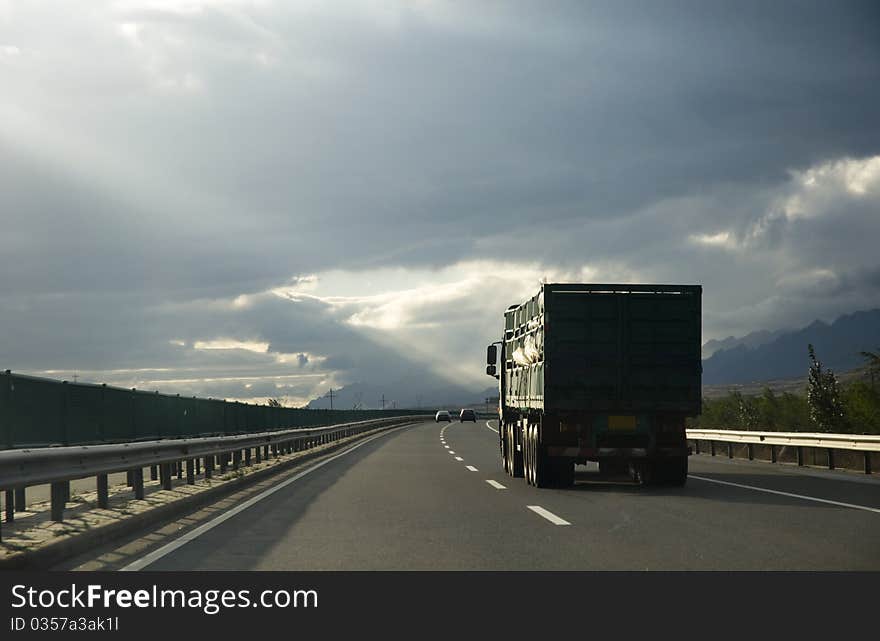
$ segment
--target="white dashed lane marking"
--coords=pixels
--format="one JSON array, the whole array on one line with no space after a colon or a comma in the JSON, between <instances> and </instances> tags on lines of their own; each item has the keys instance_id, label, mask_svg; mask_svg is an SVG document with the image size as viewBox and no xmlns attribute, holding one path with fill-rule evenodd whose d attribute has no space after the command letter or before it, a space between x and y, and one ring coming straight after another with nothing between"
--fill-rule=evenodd
<instances>
[{"instance_id":1,"label":"white dashed lane marking","mask_svg":"<svg viewBox=\"0 0 880 641\"><path fill-rule=\"evenodd\" d=\"M463 461L463 458L457 456L454 458L458 461Z\"/></svg>"},{"instance_id":2,"label":"white dashed lane marking","mask_svg":"<svg viewBox=\"0 0 880 641\"><path fill-rule=\"evenodd\" d=\"M479 470L475 467L470 465L466 466L466 467L469 471L476 472Z\"/></svg>"},{"instance_id":3,"label":"white dashed lane marking","mask_svg":"<svg viewBox=\"0 0 880 641\"><path fill-rule=\"evenodd\" d=\"M486 482L491 486L496 489L500 490L507 489L505 486L498 482L490 479L486 480Z\"/></svg>"},{"instance_id":4,"label":"white dashed lane marking","mask_svg":"<svg viewBox=\"0 0 880 641\"><path fill-rule=\"evenodd\" d=\"M799 499L827 504L877 513L880 513L880 509L866 506L840 502L808 496L790 493L759 487L741 484L693 475L688 475L689 478L695 479L707 482L735 487L773 494Z\"/></svg>"},{"instance_id":5,"label":"white dashed lane marking","mask_svg":"<svg viewBox=\"0 0 880 641\"><path fill-rule=\"evenodd\" d=\"M561 525L566 526L571 524L567 521L547 510L540 506L534 505L528 505L527 508L556 525Z\"/></svg>"}]
</instances>

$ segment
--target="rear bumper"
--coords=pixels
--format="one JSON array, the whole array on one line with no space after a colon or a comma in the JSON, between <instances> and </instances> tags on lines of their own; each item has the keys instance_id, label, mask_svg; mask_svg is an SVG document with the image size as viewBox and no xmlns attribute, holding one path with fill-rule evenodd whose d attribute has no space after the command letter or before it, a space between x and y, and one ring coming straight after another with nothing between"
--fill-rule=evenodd
<instances>
[{"instance_id":1,"label":"rear bumper","mask_svg":"<svg viewBox=\"0 0 880 641\"><path fill-rule=\"evenodd\" d=\"M650 449L646 448L589 448L554 446L549 446L546 453L552 457L561 457L581 459L614 458L658 458L687 456L691 454L691 447L667 447Z\"/></svg>"}]
</instances>

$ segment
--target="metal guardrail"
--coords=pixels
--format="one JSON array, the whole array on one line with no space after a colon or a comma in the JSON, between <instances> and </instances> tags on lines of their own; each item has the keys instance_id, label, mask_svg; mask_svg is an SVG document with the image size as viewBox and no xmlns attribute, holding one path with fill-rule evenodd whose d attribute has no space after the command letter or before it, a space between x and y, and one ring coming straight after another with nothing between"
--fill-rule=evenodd
<instances>
[{"instance_id":1,"label":"metal guardrail","mask_svg":"<svg viewBox=\"0 0 880 641\"><path fill-rule=\"evenodd\" d=\"M280 455L308 449L367 431L404 424L428 418L422 414L370 420L318 428L303 428L230 436L174 439L128 443L7 450L0 451L0 490L6 490L6 521L14 521L14 512L23 510L25 505L25 487L51 483L51 516L54 521L63 521L65 504L70 500L70 480L96 476L99 507L106 508L109 504L107 474L126 471L136 499L144 499L144 468L149 467L151 480L161 480L163 489L171 489L173 473L182 478L185 470L187 484L194 484L197 474L210 479L216 467L221 473Z\"/></svg>"},{"instance_id":2,"label":"metal guardrail","mask_svg":"<svg viewBox=\"0 0 880 641\"><path fill-rule=\"evenodd\" d=\"M864 470L866 474L872 474L871 453L880 452L880 435L844 434L793 432L769 432L705 429L687 429L687 439L695 442L696 453L700 453L700 441L708 441L711 455L716 455L716 443L726 443L728 457L733 458L733 444L746 444L749 460L754 459L754 445L769 446L771 462L778 462L778 448L795 448L797 453L797 464L804 466L804 448L822 449L826 451L829 470L835 468L834 450L842 450L862 452L864 460Z\"/></svg>"}]
</instances>

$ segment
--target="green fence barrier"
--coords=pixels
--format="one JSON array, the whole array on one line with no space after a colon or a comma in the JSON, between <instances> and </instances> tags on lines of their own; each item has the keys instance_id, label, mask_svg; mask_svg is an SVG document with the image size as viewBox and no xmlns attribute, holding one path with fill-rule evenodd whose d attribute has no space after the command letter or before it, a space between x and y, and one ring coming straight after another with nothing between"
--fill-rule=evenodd
<instances>
[{"instance_id":1,"label":"green fence barrier","mask_svg":"<svg viewBox=\"0 0 880 641\"><path fill-rule=\"evenodd\" d=\"M156 439L227 435L330 425L412 414L414 410L316 410L289 408L171 395L92 384L72 383L15 374L0 371L0 449L123 442Z\"/></svg>"}]
</instances>

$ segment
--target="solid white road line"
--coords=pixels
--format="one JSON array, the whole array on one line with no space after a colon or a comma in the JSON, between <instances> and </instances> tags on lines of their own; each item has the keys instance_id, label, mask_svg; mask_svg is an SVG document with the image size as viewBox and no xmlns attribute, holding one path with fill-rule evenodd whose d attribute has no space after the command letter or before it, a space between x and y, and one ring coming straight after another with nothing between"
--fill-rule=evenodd
<instances>
[{"instance_id":1,"label":"solid white road line","mask_svg":"<svg viewBox=\"0 0 880 641\"><path fill-rule=\"evenodd\" d=\"M503 485L502 484L490 479L486 480L486 482L491 486L496 489L502 490L507 488Z\"/></svg>"},{"instance_id":2,"label":"solid white road line","mask_svg":"<svg viewBox=\"0 0 880 641\"><path fill-rule=\"evenodd\" d=\"M350 453L376 439L400 430L411 425L406 425L373 436L301 472L230 509L226 512L139 559L121 568L120 571L139 571L189 542L195 539L260 501L329 463Z\"/></svg>"},{"instance_id":3,"label":"solid white road line","mask_svg":"<svg viewBox=\"0 0 880 641\"><path fill-rule=\"evenodd\" d=\"M466 466L466 467L469 471L476 472L479 470L475 467L470 465Z\"/></svg>"},{"instance_id":4,"label":"solid white road line","mask_svg":"<svg viewBox=\"0 0 880 641\"><path fill-rule=\"evenodd\" d=\"M708 482L773 494L799 499L844 507L866 511L880 513L880 508L874 508L860 505L852 504L785 492L764 488L725 481L692 475L687 476L691 478Z\"/></svg>"},{"instance_id":5,"label":"solid white road line","mask_svg":"<svg viewBox=\"0 0 880 641\"><path fill-rule=\"evenodd\" d=\"M498 430L490 426L489 421L486 422L486 427L492 431L496 433L498 433Z\"/></svg>"},{"instance_id":6,"label":"solid white road line","mask_svg":"<svg viewBox=\"0 0 880 641\"><path fill-rule=\"evenodd\" d=\"M540 506L532 505L528 505L527 508L556 525L571 525L569 522L559 517Z\"/></svg>"},{"instance_id":7,"label":"solid white road line","mask_svg":"<svg viewBox=\"0 0 880 641\"><path fill-rule=\"evenodd\" d=\"M458 461L463 461L463 458L457 456L454 458Z\"/></svg>"}]
</instances>

